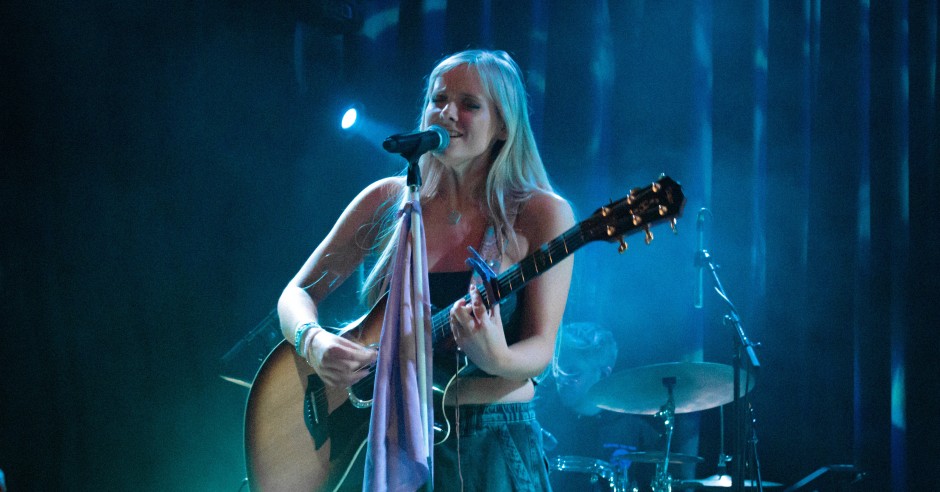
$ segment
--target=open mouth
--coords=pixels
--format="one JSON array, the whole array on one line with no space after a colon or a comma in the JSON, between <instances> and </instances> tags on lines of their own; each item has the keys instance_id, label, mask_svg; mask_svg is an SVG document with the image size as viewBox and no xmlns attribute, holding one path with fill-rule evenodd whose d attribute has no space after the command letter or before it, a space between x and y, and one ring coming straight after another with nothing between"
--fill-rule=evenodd
<instances>
[{"instance_id":1,"label":"open mouth","mask_svg":"<svg viewBox=\"0 0 940 492\"><path fill-rule=\"evenodd\" d=\"M458 138L463 136L463 134L455 130L448 128L442 126L444 125L441 125L445 131L447 131L450 138Z\"/></svg>"}]
</instances>

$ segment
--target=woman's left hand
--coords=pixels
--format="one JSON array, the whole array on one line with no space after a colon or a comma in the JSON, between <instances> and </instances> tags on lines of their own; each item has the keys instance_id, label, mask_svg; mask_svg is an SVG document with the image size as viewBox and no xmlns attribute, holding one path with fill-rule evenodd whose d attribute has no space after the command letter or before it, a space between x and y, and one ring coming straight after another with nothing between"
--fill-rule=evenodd
<instances>
[{"instance_id":1,"label":"woman's left hand","mask_svg":"<svg viewBox=\"0 0 940 492\"><path fill-rule=\"evenodd\" d=\"M494 375L499 375L500 359L508 350L500 315L500 307L498 303L487 310L479 293L475 286L470 286L470 303L461 298L452 306L450 313L450 323L458 348L466 354L472 362L485 372Z\"/></svg>"}]
</instances>

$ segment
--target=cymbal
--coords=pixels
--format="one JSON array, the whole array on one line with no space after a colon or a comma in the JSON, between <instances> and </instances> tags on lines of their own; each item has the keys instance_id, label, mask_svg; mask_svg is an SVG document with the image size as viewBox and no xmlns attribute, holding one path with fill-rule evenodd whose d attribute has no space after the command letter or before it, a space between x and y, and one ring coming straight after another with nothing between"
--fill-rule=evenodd
<instances>
[{"instance_id":1,"label":"cymbal","mask_svg":"<svg viewBox=\"0 0 940 492\"><path fill-rule=\"evenodd\" d=\"M618 454L610 461L623 460L628 460L637 463L663 463L665 460L665 452L627 452L629 453ZM701 457L686 454L676 453L669 453L669 460L670 464L674 463L678 464L697 463L704 461Z\"/></svg>"},{"instance_id":2,"label":"cymbal","mask_svg":"<svg viewBox=\"0 0 940 492\"><path fill-rule=\"evenodd\" d=\"M732 485L732 478L728 475L715 475L703 479L687 480L679 482L678 488L700 488L711 489L730 488ZM744 488L756 488L758 483L756 480L744 480ZM781 487L781 483L766 481L761 481L760 484L764 487Z\"/></svg>"},{"instance_id":3,"label":"cymbal","mask_svg":"<svg viewBox=\"0 0 940 492\"><path fill-rule=\"evenodd\" d=\"M622 413L655 415L668 400L668 391L663 381L668 378L675 378L673 393L676 414L688 413L712 408L726 404L733 400L733 367L724 364L700 362L674 362L643 366L619 372L595 384L586 396L586 400L595 406L603 409ZM741 396L754 387L754 377L750 378L750 383L747 389L743 388L747 372L741 369Z\"/></svg>"}]
</instances>

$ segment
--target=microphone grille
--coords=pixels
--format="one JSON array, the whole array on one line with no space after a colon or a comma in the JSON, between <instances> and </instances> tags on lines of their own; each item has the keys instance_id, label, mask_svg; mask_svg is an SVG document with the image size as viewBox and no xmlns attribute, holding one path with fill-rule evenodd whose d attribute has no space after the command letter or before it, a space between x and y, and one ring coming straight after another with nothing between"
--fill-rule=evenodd
<instances>
[{"instance_id":1,"label":"microphone grille","mask_svg":"<svg viewBox=\"0 0 940 492\"><path fill-rule=\"evenodd\" d=\"M439 139L439 143L437 147L430 150L433 152L440 152L446 149L450 141L450 137L448 132L443 128L437 125L433 125L428 128L429 131L433 131L438 135Z\"/></svg>"}]
</instances>

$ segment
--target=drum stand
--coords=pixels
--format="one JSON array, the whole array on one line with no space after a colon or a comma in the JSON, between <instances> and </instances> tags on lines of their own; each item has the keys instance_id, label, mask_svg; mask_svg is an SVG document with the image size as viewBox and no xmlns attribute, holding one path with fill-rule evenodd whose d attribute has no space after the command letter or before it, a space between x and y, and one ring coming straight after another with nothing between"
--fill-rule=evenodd
<instances>
[{"instance_id":1,"label":"drum stand","mask_svg":"<svg viewBox=\"0 0 940 492\"><path fill-rule=\"evenodd\" d=\"M753 386L753 381L745 381L743 385L734 376L732 367L722 364L699 362L675 362L644 366L622 371L610 377L601 385L595 385L589 392L585 400L599 409L632 414L649 415L664 423L666 442L665 453L636 452L623 455L633 462L657 463L655 478L651 481L653 492L671 492L673 487L682 488L701 486L700 483L672 479L667 468L672 463L697 463L703 461L699 457L670 452L675 415L718 407L734 401L732 393L742 395ZM615 488L615 492L624 492L635 486L621 476L619 489ZM662 406L662 387L666 388L668 396L666 403ZM727 460L722 451L722 461Z\"/></svg>"},{"instance_id":2,"label":"drum stand","mask_svg":"<svg viewBox=\"0 0 940 492\"><path fill-rule=\"evenodd\" d=\"M677 381L677 377L665 377L661 379L663 384L667 389L668 395L667 401L654 416L662 421L665 430L666 438L666 446L663 460L656 464L656 471L651 486L653 492L671 492L672 488L672 478L668 471L675 415L674 388Z\"/></svg>"}]
</instances>

